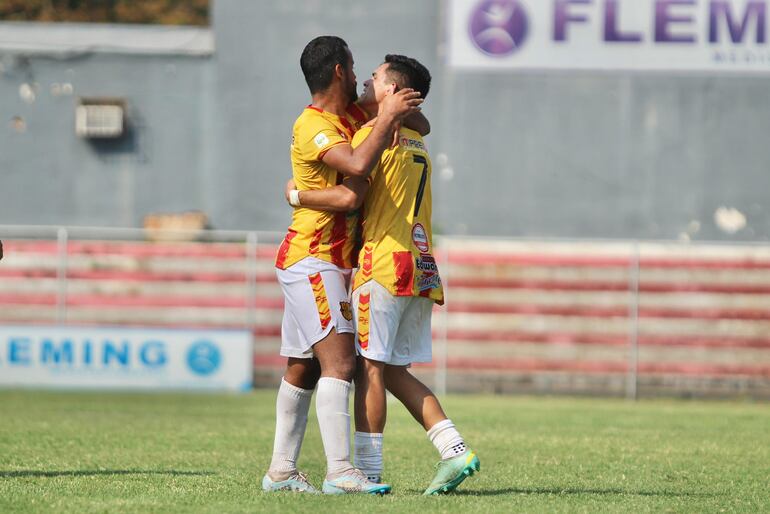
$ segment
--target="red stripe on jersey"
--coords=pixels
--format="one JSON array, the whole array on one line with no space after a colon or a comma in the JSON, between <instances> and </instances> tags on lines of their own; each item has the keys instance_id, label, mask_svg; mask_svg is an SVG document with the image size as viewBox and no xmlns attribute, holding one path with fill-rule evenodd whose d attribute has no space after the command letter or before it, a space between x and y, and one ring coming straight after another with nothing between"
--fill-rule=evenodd
<instances>
[{"instance_id":1,"label":"red stripe on jersey","mask_svg":"<svg viewBox=\"0 0 770 514\"><path fill-rule=\"evenodd\" d=\"M296 237L297 233L296 231L289 229L285 237L280 246L277 254L275 266L280 269L285 269L285 264L290 248L290 244L292 240Z\"/></svg>"},{"instance_id":2,"label":"red stripe on jersey","mask_svg":"<svg viewBox=\"0 0 770 514\"><path fill-rule=\"evenodd\" d=\"M323 109L316 107L311 104L311 105L306 106L308 107L306 108L311 109L320 113L322 113L324 112Z\"/></svg>"},{"instance_id":3,"label":"red stripe on jersey","mask_svg":"<svg viewBox=\"0 0 770 514\"><path fill-rule=\"evenodd\" d=\"M405 252L393 252L394 267L395 273L395 287L397 296L410 296L413 294L414 266L413 255L407 251Z\"/></svg>"},{"instance_id":4,"label":"red stripe on jersey","mask_svg":"<svg viewBox=\"0 0 770 514\"><path fill-rule=\"evenodd\" d=\"M310 255L314 255L318 253L320 244L323 234L323 229L317 229L314 234L312 239L309 245L308 251Z\"/></svg>"},{"instance_id":5,"label":"red stripe on jersey","mask_svg":"<svg viewBox=\"0 0 770 514\"><path fill-rule=\"evenodd\" d=\"M330 254L332 259L332 263L342 268L352 267L352 263L346 266L344 252L345 245L348 239L347 234L347 214L344 212L339 212L334 215L330 246ZM336 184L341 185L344 179L342 174L337 172Z\"/></svg>"},{"instance_id":6,"label":"red stripe on jersey","mask_svg":"<svg viewBox=\"0 0 770 514\"><path fill-rule=\"evenodd\" d=\"M349 135L349 140L352 140L354 135L355 135L356 131L355 127L353 127L347 119L343 117L339 117L342 124L347 131Z\"/></svg>"},{"instance_id":7,"label":"red stripe on jersey","mask_svg":"<svg viewBox=\"0 0 770 514\"><path fill-rule=\"evenodd\" d=\"M330 252L332 263L341 268L347 268L351 266L345 264L344 251L345 245L348 239L347 234L347 228L346 213L343 212L335 214L331 237L330 248Z\"/></svg>"},{"instance_id":8,"label":"red stripe on jersey","mask_svg":"<svg viewBox=\"0 0 770 514\"><path fill-rule=\"evenodd\" d=\"M369 117L365 110L356 103L350 103L346 111L359 123L365 123L368 121Z\"/></svg>"}]
</instances>

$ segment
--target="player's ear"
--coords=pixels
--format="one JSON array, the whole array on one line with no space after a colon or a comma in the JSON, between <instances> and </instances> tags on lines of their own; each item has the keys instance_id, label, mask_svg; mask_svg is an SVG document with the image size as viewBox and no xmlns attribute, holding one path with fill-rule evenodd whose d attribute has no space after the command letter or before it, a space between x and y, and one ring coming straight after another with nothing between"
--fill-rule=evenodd
<instances>
[{"instance_id":1,"label":"player's ear","mask_svg":"<svg viewBox=\"0 0 770 514\"><path fill-rule=\"evenodd\" d=\"M340 78L344 78L346 74L345 71L344 67L340 64L339 63L335 65L335 75Z\"/></svg>"},{"instance_id":2,"label":"player's ear","mask_svg":"<svg viewBox=\"0 0 770 514\"><path fill-rule=\"evenodd\" d=\"M396 93L399 89L398 85L395 83L391 83L386 90L386 91L388 94L392 94Z\"/></svg>"}]
</instances>

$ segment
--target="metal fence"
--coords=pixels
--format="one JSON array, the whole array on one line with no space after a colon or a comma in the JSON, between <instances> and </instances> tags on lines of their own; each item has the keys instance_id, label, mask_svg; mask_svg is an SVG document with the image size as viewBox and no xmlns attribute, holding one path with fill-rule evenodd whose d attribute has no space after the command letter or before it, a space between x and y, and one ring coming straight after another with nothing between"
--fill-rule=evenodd
<instances>
[{"instance_id":1,"label":"metal fence","mask_svg":"<svg viewBox=\"0 0 770 514\"><path fill-rule=\"evenodd\" d=\"M434 251L446 292L447 304L434 310L434 363L414 367L441 394L450 391L610 394L635 398L642 394L717 395L767 397L770 390L770 246L655 242L573 241L436 237ZM258 231L153 231L141 229L0 225L6 256L0 265L0 323L36 323L248 328L253 334L257 385L276 380L283 364L277 354L283 301L272 268L276 247L284 234Z\"/></svg>"}]
</instances>

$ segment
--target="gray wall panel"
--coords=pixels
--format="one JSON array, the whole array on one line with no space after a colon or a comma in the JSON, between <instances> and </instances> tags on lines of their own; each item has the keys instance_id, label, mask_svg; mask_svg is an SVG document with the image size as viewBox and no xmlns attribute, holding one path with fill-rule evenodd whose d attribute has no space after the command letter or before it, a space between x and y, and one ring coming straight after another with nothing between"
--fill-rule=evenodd
<instances>
[{"instance_id":1,"label":"gray wall panel","mask_svg":"<svg viewBox=\"0 0 770 514\"><path fill-rule=\"evenodd\" d=\"M432 69L435 84L424 108L434 127L427 141L434 159L435 226L446 233L520 236L753 240L767 240L770 235L770 213L765 193L768 189L770 106L764 77L610 73L453 72L442 66L444 4L438 0L419 2L304 1L258 2L247 0L220 0L214 3L215 52L209 57L87 54L68 59L33 56L25 61L1 49L0 98L0 223L57 223L97 225L138 225L145 214L156 211L205 210L216 228L284 230L291 216L280 195L289 171L288 148L292 123L310 99L297 62L304 44L318 34L337 34L347 40L353 51L360 85L387 52L413 54ZM74 96L52 96L48 88L54 83L72 82L76 95L126 96L129 104L133 135L118 145L93 145L74 136ZM737 208L749 218L746 228L731 235L716 226L713 213L721 206ZM40 83L41 89L33 105L21 101L17 90L24 81ZM17 135L8 124L14 114L26 118L28 131Z\"/></svg>"},{"instance_id":2,"label":"gray wall panel","mask_svg":"<svg viewBox=\"0 0 770 514\"><path fill-rule=\"evenodd\" d=\"M3 223L138 226L145 213L201 207L201 193L196 175L201 164L199 156L202 140L199 99L202 95L202 75L209 72L199 58L142 57L109 55L95 55L64 60L31 57L23 68L11 58L0 81L0 110L3 119L2 160L2 186L0 190L0 219ZM118 140L86 140L75 135L75 106L79 97L121 97L127 100L128 135ZM18 92L21 83L39 84L35 101L29 104L22 100ZM27 131L20 134L11 129L9 121L14 115L26 119ZM51 89L53 84L72 84L73 94L55 96Z\"/></svg>"}]
</instances>

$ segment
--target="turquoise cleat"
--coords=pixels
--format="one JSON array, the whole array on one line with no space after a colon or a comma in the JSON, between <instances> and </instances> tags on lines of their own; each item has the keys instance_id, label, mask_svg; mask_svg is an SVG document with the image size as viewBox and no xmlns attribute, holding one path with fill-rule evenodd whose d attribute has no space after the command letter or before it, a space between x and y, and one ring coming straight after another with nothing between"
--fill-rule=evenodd
<instances>
[{"instance_id":1,"label":"turquoise cleat","mask_svg":"<svg viewBox=\"0 0 770 514\"><path fill-rule=\"evenodd\" d=\"M284 481L274 481L266 474L262 481L262 489L266 492L273 492L284 491L315 494L319 494L319 491L310 484L307 478L307 475L301 472L296 472Z\"/></svg>"},{"instance_id":2,"label":"turquoise cleat","mask_svg":"<svg viewBox=\"0 0 770 514\"><path fill-rule=\"evenodd\" d=\"M448 493L452 491L469 476L480 470L480 461L474 452L469 449L466 453L452 458L440 461L437 465L437 471L433 480L424 493L427 496Z\"/></svg>"},{"instance_id":3,"label":"turquoise cleat","mask_svg":"<svg viewBox=\"0 0 770 514\"><path fill-rule=\"evenodd\" d=\"M354 469L332 480L324 480L322 490L324 494L345 494L360 493L376 495L383 495L391 493L391 486L387 484L376 483L368 481L364 473L357 469Z\"/></svg>"}]
</instances>

